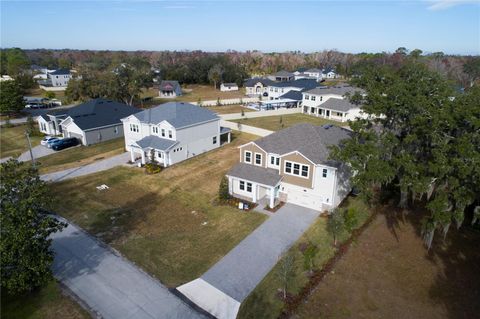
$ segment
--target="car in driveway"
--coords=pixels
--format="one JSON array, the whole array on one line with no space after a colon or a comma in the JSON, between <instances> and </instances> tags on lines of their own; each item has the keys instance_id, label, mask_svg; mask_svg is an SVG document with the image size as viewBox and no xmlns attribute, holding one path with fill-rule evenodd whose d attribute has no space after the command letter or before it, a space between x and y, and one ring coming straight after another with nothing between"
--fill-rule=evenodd
<instances>
[{"instance_id":1,"label":"car in driveway","mask_svg":"<svg viewBox=\"0 0 480 319\"><path fill-rule=\"evenodd\" d=\"M63 139L58 138L54 137L56 138L53 138L48 141L47 140L46 146L49 148L53 148L51 147L62 140Z\"/></svg>"},{"instance_id":2,"label":"car in driveway","mask_svg":"<svg viewBox=\"0 0 480 319\"><path fill-rule=\"evenodd\" d=\"M48 142L53 142L54 140L58 140L58 138L50 136L46 136L40 141L41 145L46 146L47 146Z\"/></svg>"},{"instance_id":3,"label":"car in driveway","mask_svg":"<svg viewBox=\"0 0 480 319\"><path fill-rule=\"evenodd\" d=\"M79 140L76 138L65 138L56 143L52 145L52 149L56 151L62 150L70 147L75 146L79 144Z\"/></svg>"}]
</instances>

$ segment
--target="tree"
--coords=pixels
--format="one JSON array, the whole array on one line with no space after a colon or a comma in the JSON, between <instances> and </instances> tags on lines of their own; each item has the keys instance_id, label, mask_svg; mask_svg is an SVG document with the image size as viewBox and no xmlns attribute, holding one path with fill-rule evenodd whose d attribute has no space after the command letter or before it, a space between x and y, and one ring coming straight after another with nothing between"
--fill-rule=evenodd
<instances>
[{"instance_id":1,"label":"tree","mask_svg":"<svg viewBox=\"0 0 480 319\"><path fill-rule=\"evenodd\" d=\"M52 278L50 269L53 258L53 253L50 249L51 241L48 237L53 233L59 231L66 225L47 213L50 206L50 192L46 183L41 181L37 171L30 166L24 165L14 160L10 160L0 165L0 174L1 178L0 187L0 222L2 226L2 235L0 239L1 286L10 294L15 294L29 291L46 283Z\"/></svg>"},{"instance_id":2,"label":"tree","mask_svg":"<svg viewBox=\"0 0 480 319\"><path fill-rule=\"evenodd\" d=\"M56 96L55 92L50 91L46 91L44 94L45 97L49 99L54 99Z\"/></svg>"},{"instance_id":3,"label":"tree","mask_svg":"<svg viewBox=\"0 0 480 319\"><path fill-rule=\"evenodd\" d=\"M228 180L226 176L223 176L219 186L219 199L222 200L227 200L231 197L229 191L229 184Z\"/></svg>"},{"instance_id":4,"label":"tree","mask_svg":"<svg viewBox=\"0 0 480 319\"><path fill-rule=\"evenodd\" d=\"M337 209L336 209L329 215L327 223L327 230L332 236L334 240L334 244L336 247L338 237L343 231L345 227L344 217L342 213Z\"/></svg>"},{"instance_id":5,"label":"tree","mask_svg":"<svg viewBox=\"0 0 480 319\"><path fill-rule=\"evenodd\" d=\"M304 257L304 268L310 272L310 274L313 270L314 264L314 259L318 251L318 247L310 243L302 252L302 253Z\"/></svg>"},{"instance_id":6,"label":"tree","mask_svg":"<svg viewBox=\"0 0 480 319\"><path fill-rule=\"evenodd\" d=\"M429 247L436 228L446 233L452 221L459 227L463 220L465 207L474 201L480 189L480 128L478 106L480 102L480 89L474 87L465 94L451 99L455 94L451 86L445 79L422 64L412 62L396 70L389 67L375 67L366 71L355 82L366 90L367 95L363 110L370 118L350 123L353 133L352 138L345 141L341 147L333 147L332 158L346 162L356 174L352 178L353 184L361 191L371 196L373 189L380 189L394 186L400 195L399 206L406 207L413 201L425 198L430 214L424 224L424 237Z\"/></svg>"},{"instance_id":7,"label":"tree","mask_svg":"<svg viewBox=\"0 0 480 319\"><path fill-rule=\"evenodd\" d=\"M422 55L423 51L419 49L415 49L410 52L410 56L416 59L420 57Z\"/></svg>"},{"instance_id":8,"label":"tree","mask_svg":"<svg viewBox=\"0 0 480 319\"><path fill-rule=\"evenodd\" d=\"M24 51L18 48L13 48L9 49L1 50L0 54L2 55L1 62L2 60L1 71L2 74L7 74L15 78L20 74L21 74L30 67L30 61Z\"/></svg>"},{"instance_id":9,"label":"tree","mask_svg":"<svg viewBox=\"0 0 480 319\"><path fill-rule=\"evenodd\" d=\"M27 117L27 123L26 121L27 127L27 133L31 135L35 134L38 131L35 128L35 123L32 116L29 114Z\"/></svg>"},{"instance_id":10,"label":"tree","mask_svg":"<svg viewBox=\"0 0 480 319\"><path fill-rule=\"evenodd\" d=\"M472 87L477 80L480 79L480 57L473 57L468 60L464 65L463 69L465 73L469 76L470 82L470 87Z\"/></svg>"},{"instance_id":11,"label":"tree","mask_svg":"<svg viewBox=\"0 0 480 319\"><path fill-rule=\"evenodd\" d=\"M282 292L284 301L287 297L287 294L290 284L294 277L295 273L295 256L291 254L287 254L282 257L279 263L279 267L277 269L277 275L282 284Z\"/></svg>"},{"instance_id":12,"label":"tree","mask_svg":"<svg viewBox=\"0 0 480 319\"><path fill-rule=\"evenodd\" d=\"M217 89L217 84L222 80L222 76L224 72L222 65L218 64L215 64L208 72L208 80L214 84L214 88Z\"/></svg>"},{"instance_id":13,"label":"tree","mask_svg":"<svg viewBox=\"0 0 480 319\"><path fill-rule=\"evenodd\" d=\"M16 81L2 81L0 84L0 114L6 114L10 116L21 111L25 106L25 102L23 98L23 91Z\"/></svg>"},{"instance_id":14,"label":"tree","mask_svg":"<svg viewBox=\"0 0 480 319\"><path fill-rule=\"evenodd\" d=\"M348 232L352 232L354 230L358 223L358 219L357 215L358 213L355 208L351 207L349 208L344 210L343 215L344 213L344 217L345 227Z\"/></svg>"}]
</instances>

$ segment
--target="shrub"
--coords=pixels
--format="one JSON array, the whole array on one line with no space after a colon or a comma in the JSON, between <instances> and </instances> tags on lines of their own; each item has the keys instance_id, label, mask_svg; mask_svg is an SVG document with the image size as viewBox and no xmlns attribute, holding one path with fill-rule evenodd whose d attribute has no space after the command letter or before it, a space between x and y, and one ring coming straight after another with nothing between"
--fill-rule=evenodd
<instances>
[{"instance_id":1,"label":"shrub","mask_svg":"<svg viewBox=\"0 0 480 319\"><path fill-rule=\"evenodd\" d=\"M229 193L229 189L228 180L226 176L223 176L219 186L219 194L218 192L219 199L224 201L230 199L231 197Z\"/></svg>"},{"instance_id":2,"label":"shrub","mask_svg":"<svg viewBox=\"0 0 480 319\"><path fill-rule=\"evenodd\" d=\"M152 162L150 163L145 164L145 169L147 174L157 174L157 173L161 172L162 168L159 164Z\"/></svg>"},{"instance_id":3,"label":"shrub","mask_svg":"<svg viewBox=\"0 0 480 319\"><path fill-rule=\"evenodd\" d=\"M344 218L345 227L348 232L351 232L357 227L358 223L358 212L356 208L352 207L350 207L343 212Z\"/></svg>"},{"instance_id":4,"label":"shrub","mask_svg":"<svg viewBox=\"0 0 480 319\"><path fill-rule=\"evenodd\" d=\"M219 97L217 97L217 104L216 102L217 106L222 106L221 102Z\"/></svg>"}]
</instances>

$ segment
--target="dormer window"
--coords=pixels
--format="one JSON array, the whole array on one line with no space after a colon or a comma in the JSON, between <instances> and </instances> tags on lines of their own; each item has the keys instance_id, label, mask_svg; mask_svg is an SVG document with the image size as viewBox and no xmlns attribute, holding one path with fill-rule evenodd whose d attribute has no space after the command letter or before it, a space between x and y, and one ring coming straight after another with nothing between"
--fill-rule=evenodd
<instances>
[{"instance_id":1,"label":"dormer window","mask_svg":"<svg viewBox=\"0 0 480 319\"><path fill-rule=\"evenodd\" d=\"M245 151L245 155L244 160L246 163L252 163L252 152L248 151Z\"/></svg>"},{"instance_id":2,"label":"dormer window","mask_svg":"<svg viewBox=\"0 0 480 319\"><path fill-rule=\"evenodd\" d=\"M169 130L168 133L169 134L169 138L173 138L173 134L171 130Z\"/></svg>"},{"instance_id":3,"label":"dormer window","mask_svg":"<svg viewBox=\"0 0 480 319\"><path fill-rule=\"evenodd\" d=\"M309 100L309 95L305 95L305 100Z\"/></svg>"},{"instance_id":4,"label":"dormer window","mask_svg":"<svg viewBox=\"0 0 480 319\"><path fill-rule=\"evenodd\" d=\"M159 130L158 132L158 127L154 126L153 128L152 126L152 130L154 134L158 134Z\"/></svg>"},{"instance_id":5,"label":"dormer window","mask_svg":"<svg viewBox=\"0 0 480 319\"><path fill-rule=\"evenodd\" d=\"M161 133L162 137L165 137L165 129L161 129Z\"/></svg>"}]
</instances>

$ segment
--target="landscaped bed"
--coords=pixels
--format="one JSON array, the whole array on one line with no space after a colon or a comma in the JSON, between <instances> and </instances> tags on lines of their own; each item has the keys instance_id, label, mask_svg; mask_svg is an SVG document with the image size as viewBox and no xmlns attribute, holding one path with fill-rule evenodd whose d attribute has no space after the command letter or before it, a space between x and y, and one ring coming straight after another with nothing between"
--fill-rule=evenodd
<instances>
[{"instance_id":1,"label":"landscaped bed","mask_svg":"<svg viewBox=\"0 0 480 319\"><path fill-rule=\"evenodd\" d=\"M304 114L299 113L297 114L291 114L279 116L270 116L254 118L248 118L236 120L232 120L232 122L235 122L274 131L280 130L300 123L310 123L316 125L330 124L334 124L338 126L345 126L349 123L344 123L333 121Z\"/></svg>"},{"instance_id":2,"label":"landscaped bed","mask_svg":"<svg viewBox=\"0 0 480 319\"><path fill-rule=\"evenodd\" d=\"M208 269L265 220L265 215L254 212L244 212L229 206L215 205L220 181L226 172L238 159L236 147L251 140L253 136L243 134L235 135L232 143L214 151L196 157L163 170L159 174L150 175L144 174L144 169L120 167L99 173L52 185L52 192L56 198L55 210L120 251L128 258L169 286L174 287L197 278ZM105 183L110 189L99 191L95 187Z\"/></svg>"}]
</instances>

